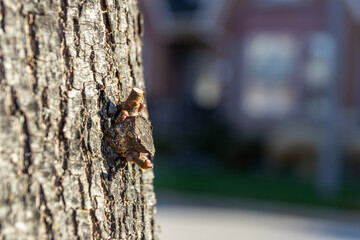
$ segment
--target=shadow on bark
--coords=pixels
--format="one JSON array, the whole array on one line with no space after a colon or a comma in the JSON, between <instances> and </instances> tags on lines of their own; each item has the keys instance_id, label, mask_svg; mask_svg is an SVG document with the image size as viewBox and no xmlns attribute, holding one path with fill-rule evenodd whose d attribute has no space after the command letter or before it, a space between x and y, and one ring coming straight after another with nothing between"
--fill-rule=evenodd
<instances>
[{"instance_id":1,"label":"shadow on bark","mask_svg":"<svg viewBox=\"0 0 360 240\"><path fill-rule=\"evenodd\" d=\"M119 157L117 153L113 150L103 136L101 147L101 154L103 158L103 163L106 169L106 172L103 172L101 175L104 180L112 181L116 173L119 169L123 169L127 167L125 158ZM101 120L101 128L104 133L105 124L114 124L114 120L120 114L120 109L117 109L116 104L112 102L108 97L106 100L106 104L104 104L102 108L98 113Z\"/></svg>"}]
</instances>

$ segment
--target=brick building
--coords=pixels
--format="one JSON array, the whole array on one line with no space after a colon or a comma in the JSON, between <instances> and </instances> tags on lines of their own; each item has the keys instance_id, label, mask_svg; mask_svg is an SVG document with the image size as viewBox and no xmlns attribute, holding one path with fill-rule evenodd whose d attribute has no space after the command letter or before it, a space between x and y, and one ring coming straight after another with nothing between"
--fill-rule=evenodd
<instances>
[{"instance_id":1,"label":"brick building","mask_svg":"<svg viewBox=\"0 0 360 240\"><path fill-rule=\"evenodd\" d=\"M145 72L148 82L148 92L153 122L164 134L191 130L206 123L218 123L225 124L243 134L257 135L267 140L271 154L279 161L286 155L292 144L304 146L309 149L309 154L299 158L318 158L321 154L319 149L324 136L320 133L325 125L339 125L340 145L344 144L344 149L349 149L350 159L360 162L360 132L359 128L360 118L360 6L357 0L336 1L328 0L246 0L242 1L230 0L219 1L213 0L153 0L141 2L145 18ZM315 168L310 164L304 164L308 167Z\"/></svg>"}]
</instances>

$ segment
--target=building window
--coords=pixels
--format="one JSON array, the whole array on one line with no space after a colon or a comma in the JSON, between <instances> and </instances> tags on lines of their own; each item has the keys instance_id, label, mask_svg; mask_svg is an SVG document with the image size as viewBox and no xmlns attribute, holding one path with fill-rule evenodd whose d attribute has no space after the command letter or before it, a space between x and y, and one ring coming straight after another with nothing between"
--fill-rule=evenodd
<instances>
[{"instance_id":1,"label":"building window","mask_svg":"<svg viewBox=\"0 0 360 240\"><path fill-rule=\"evenodd\" d=\"M170 10L174 13L188 13L195 12L199 7L199 0L166 0L168 3Z\"/></svg>"},{"instance_id":2,"label":"building window","mask_svg":"<svg viewBox=\"0 0 360 240\"><path fill-rule=\"evenodd\" d=\"M241 104L242 112L247 116L251 118L282 118L288 116L295 107L296 94L294 86L295 85L294 70L298 47L296 40L291 35L272 33L257 33L248 37L244 44L243 65L243 77L241 87Z\"/></svg>"}]
</instances>

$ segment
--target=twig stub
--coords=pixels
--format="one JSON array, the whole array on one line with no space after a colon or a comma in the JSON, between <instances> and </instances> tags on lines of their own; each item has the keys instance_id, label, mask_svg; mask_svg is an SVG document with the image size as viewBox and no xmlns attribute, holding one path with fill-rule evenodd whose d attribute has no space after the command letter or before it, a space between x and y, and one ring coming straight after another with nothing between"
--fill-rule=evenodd
<instances>
[{"instance_id":1,"label":"twig stub","mask_svg":"<svg viewBox=\"0 0 360 240\"><path fill-rule=\"evenodd\" d=\"M143 92L141 89L137 88L133 88L124 104L123 109L124 110L126 110L129 114L129 116L135 116L138 114L138 110L143 97Z\"/></svg>"}]
</instances>

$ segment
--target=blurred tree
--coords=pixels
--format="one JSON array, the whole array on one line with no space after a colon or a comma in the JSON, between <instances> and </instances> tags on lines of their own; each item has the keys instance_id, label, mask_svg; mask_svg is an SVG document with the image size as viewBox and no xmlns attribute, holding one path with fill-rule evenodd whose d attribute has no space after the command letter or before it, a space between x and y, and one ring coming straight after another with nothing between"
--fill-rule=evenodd
<instances>
[{"instance_id":1,"label":"blurred tree","mask_svg":"<svg viewBox=\"0 0 360 240\"><path fill-rule=\"evenodd\" d=\"M6 239L158 239L154 218L155 208L155 197L153 189L153 170L144 171L132 163L126 164L117 158L112 150L103 139L102 123L107 120L117 102L125 100L133 86L144 89L142 58L142 17L138 9L136 0L96 0L22 1L0 0L0 193L0 238Z\"/></svg>"}]
</instances>

